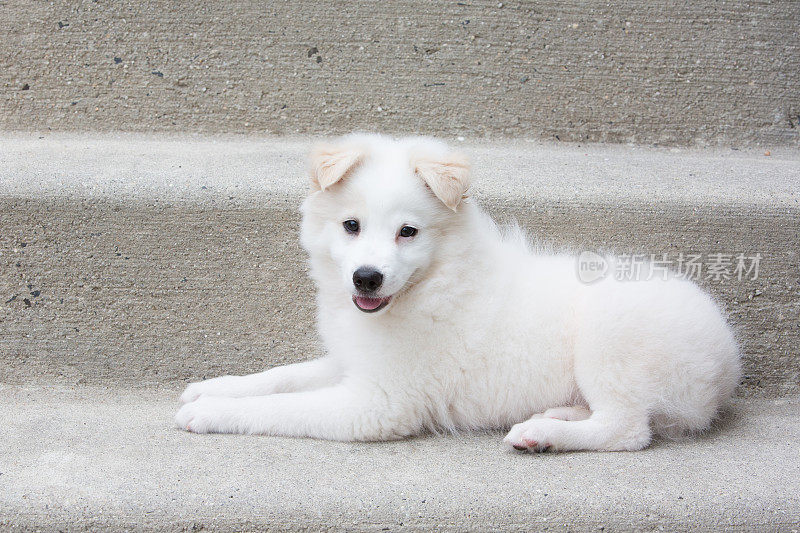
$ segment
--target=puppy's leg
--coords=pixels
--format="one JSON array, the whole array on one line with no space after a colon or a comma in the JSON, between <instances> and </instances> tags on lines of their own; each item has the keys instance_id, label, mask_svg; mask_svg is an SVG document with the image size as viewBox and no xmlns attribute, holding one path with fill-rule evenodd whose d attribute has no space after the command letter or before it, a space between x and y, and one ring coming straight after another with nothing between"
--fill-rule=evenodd
<instances>
[{"instance_id":1,"label":"puppy's leg","mask_svg":"<svg viewBox=\"0 0 800 533\"><path fill-rule=\"evenodd\" d=\"M570 406L568 407L561 407L549 409L543 413L540 418L549 418L567 421L578 421L587 419L592 415L591 411L587 408L579 406Z\"/></svg>"},{"instance_id":2,"label":"puppy's leg","mask_svg":"<svg viewBox=\"0 0 800 533\"><path fill-rule=\"evenodd\" d=\"M545 418L541 415L536 415L527 421L514 425L504 441L516 449L536 451L570 451L581 450L630 451L642 449L649 444L651 435L647 412L624 411L607 409L594 411L588 418L571 421L553 418Z\"/></svg>"},{"instance_id":3,"label":"puppy's leg","mask_svg":"<svg viewBox=\"0 0 800 533\"><path fill-rule=\"evenodd\" d=\"M179 399L184 403L192 402L203 396L215 396L236 398L306 390L314 389L334 384L339 377L339 369L337 364L329 358L321 358L313 360L274 368L258 373L242 376L223 376L189 384Z\"/></svg>"},{"instance_id":4,"label":"puppy's leg","mask_svg":"<svg viewBox=\"0 0 800 533\"><path fill-rule=\"evenodd\" d=\"M242 398L203 397L182 407L176 415L176 424L181 428L198 433L234 433L300 437L310 437L334 440L383 440L402 437L418 430L419 423L414 419L412 409L403 410L387 401L386 394L380 389L348 382L343 382L335 386L309 391Z\"/></svg>"}]
</instances>

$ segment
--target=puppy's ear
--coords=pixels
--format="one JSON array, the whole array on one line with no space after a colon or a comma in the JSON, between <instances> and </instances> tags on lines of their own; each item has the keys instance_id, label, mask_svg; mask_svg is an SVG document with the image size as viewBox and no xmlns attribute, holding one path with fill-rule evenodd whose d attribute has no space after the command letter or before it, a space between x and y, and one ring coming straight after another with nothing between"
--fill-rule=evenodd
<instances>
[{"instance_id":1,"label":"puppy's ear","mask_svg":"<svg viewBox=\"0 0 800 533\"><path fill-rule=\"evenodd\" d=\"M416 172L425 182L434 194L449 208L455 212L462 199L466 198L469 187L469 164L467 158L461 154L452 153L443 158L433 158L421 157L414 159L412 163Z\"/></svg>"},{"instance_id":2,"label":"puppy's ear","mask_svg":"<svg viewBox=\"0 0 800 533\"><path fill-rule=\"evenodd\" d=\"M316 146L310 154L312 189L323 191L343 178L354 170L363 159L364 155L363 151L354 146L325 144Z\"/></svg>"}]
</instances>

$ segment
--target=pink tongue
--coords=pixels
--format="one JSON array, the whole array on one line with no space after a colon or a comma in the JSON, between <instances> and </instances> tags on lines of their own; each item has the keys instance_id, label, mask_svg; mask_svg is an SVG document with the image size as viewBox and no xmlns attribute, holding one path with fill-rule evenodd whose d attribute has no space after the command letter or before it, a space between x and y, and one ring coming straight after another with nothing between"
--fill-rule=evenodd
<instances>
[{"instance_id":1,"label":"pink tongue","mask_svg":"<svg viewBox=\"0 0 800 533\"><path fill-rule=\"evenodd\" d=\"M383 299L375 298L369 298L357 296L356 301L357 305L362 309L371 310L375 309L381 305Z\"/></svg>"}]
</instances>

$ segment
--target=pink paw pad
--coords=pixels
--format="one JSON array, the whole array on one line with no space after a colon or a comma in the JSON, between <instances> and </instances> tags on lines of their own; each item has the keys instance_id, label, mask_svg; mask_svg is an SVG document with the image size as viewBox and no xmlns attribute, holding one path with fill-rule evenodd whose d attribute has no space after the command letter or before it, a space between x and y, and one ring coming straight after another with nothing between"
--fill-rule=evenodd
<instances>
[{"instance_id":1,"label":"pink paw pad","mask_svg":"<svg viewBox=\"0 0 800 533\"><path fill-rule=\"evenodd\" d=\"M544 444L540 445L538 441L530 439L522 439L529 449L534 449L535 451L542 452L546 451L550 448L551 444Z\"/></svg>"}]
</instances>

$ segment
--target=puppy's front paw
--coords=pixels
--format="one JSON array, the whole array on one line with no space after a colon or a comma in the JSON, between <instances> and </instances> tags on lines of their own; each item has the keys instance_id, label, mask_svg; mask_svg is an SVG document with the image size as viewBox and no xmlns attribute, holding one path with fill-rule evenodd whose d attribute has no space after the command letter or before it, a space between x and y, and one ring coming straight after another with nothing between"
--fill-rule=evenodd
<instances>
[{"instance_id":1,"label":"puppy's front paw","mask_svg":"<svg viewBox=\"0 0 800 533\"><path fill-rule=\"evenodd\" d=\"M181 407L176 415L175 420L177 427L195 433L220 433L229 432L233 414L227 405L227 399L209 397L205 397L185 404Z\"/></svg>"},{"instance_id":2,"label":"puppy's front paw","mask_svg":"<svg viewBox=\"0 0 800 533\"><path fill-rule=\"evenodd\" d=\"M183 403L193 402L202 396L217 396L224 397L233 395L239 376L224 376L193 383L188 385L180 397L180 401Z\"/></svg>"},{"instance_id":3,"label":"puppy's front paw","mask_svg":"<svg viewBox=\"0 0 800 533\"><path fill-rule=\"evenodd\" d=\"M505 442L516 450L525 451L542 452L556 449L557 445L554 438L554 433L553 420L542 418L534 418L525 422L514 425L504 439Z\"/></svg>"}]
</instances>

